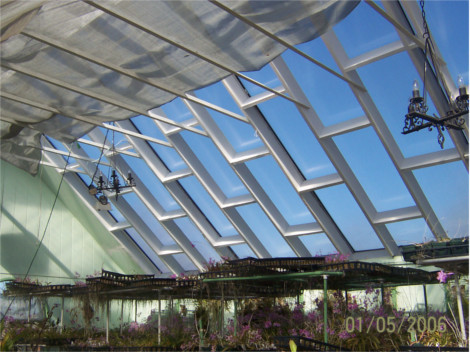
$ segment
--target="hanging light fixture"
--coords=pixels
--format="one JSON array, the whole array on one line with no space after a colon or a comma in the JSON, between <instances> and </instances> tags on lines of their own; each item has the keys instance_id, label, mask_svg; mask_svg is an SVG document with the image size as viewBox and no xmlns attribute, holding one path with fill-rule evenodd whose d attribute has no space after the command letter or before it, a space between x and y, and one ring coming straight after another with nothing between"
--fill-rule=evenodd
<instances>
[{"instance_id":1,"label":"hanging light fixture","mask_svg":"<svg viewBox=\"0 0 470 352\"><path fill-rule=\"evenodd\" d=\"M128 173L127 177L122 185L115 168L108 168L111 172L109 176L105 179L101 171L96 183L96 187L94 184L95 178L98 171L102 156L104 152L108 130L105 136L100 156L96 165L96 168L89 187L89 193L98 197L97 209L102 210L110 210L108 199L104 194L104 191L114 192L117 201L119 193L124 189L136 186L135 180L130 171ZM112 146L109 154L113 157L116 153L114 142L114 129L113 134Z\"/></svg>"},{"instance_id":2,"label":"hanging light fixture","mask_svg":"<svg viewBox=\"0 0 470 352\"><path fill-rule=\"evenodd\" d=\"M433 49L433 45L428 28L425 16L424 5L424 0L421 3L425 43L423 79L423 96L420 95L418 80L413 81L412 96L408 108L408 112L405 116L405 125L401 134L407 134L427 128L431 131L435 127L438 132L438 142L441 148L443 148L445 139L443 132L446 128L461 130L464 128L465 120L462 116L468 114L469 102L469 96L462 76L458 77L459 96L454 100L447 96L448 103L451 109L447 112L446 116L440 117L434 114L434 116L427 115L428 107L426 104L426 76L428 68L434 70L438 83L442 83L442 79L437 60L435 60ZM428 62L428 54L430 58L430 62Z\"/></svg>"}]
</instances>

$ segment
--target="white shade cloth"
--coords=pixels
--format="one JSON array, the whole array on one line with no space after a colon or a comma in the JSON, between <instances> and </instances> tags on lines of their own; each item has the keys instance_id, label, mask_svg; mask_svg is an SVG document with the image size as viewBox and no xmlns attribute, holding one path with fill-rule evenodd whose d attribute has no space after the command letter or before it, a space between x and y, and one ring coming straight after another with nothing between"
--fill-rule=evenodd
<instances>
[{"instance_id":1,"label":"white shade cloth","mask_svg":"<svg viewBox=\"0 0 470 352\"><path fill-rule=\"evenodd\" d=\"M178 96L218 81L230 74L227 69L240 72L258 70L285 50L284 46L209 1L100 1L96 2L70 1L17 1L3 3L1 10L2 29L1 56L1 138L2 158L11 161L16 159L9 154L36 155L24 148L40 148L38 135L43 133L61 141L70 142L85 134L99 123L129 118L166 103ZM349 14L359 1L237 1L220 1L240 15L292 45L312 40ZM31 165L25 169L34 174L37 166ZM203 58L219 63L219 67ZM21 142L22 138L28 138L28 143ZM86 123L87 118L94 123Z\"/></svg>"}]
</instances>

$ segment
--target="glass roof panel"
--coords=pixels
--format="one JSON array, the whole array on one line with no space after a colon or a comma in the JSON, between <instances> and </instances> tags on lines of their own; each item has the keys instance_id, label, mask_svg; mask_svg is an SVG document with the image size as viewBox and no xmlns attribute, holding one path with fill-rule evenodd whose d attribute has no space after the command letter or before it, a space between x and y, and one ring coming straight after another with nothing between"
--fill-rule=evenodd
<instances>
[{"instance_id":1,"label":"glass roof panel","mask_svg":"<svg viewBox=\"0 0 470 352\"><path fill-rule=\"evenodd\" d=\"M360 67L357 71L405 158L440 151L435 130L405 136L401 133L411 91L411 84L418 74L406 51ZM416 205L379 137L381 132L370 127L332 137L377 211L387 211ZM248 195L248 190L209 137L205 137L186 131L176 132L183 138L215 183L199 183L207 174L187 176L178 181L203 214L222 237L238 235L237 231L211 196L212 191L223 199ZM274 143L280 142L306 180L335 173L334 160L330 160L294 104L281 97L275 97L257 105L275 134ZM288 49L282 56L324 126L331 126L364 115L364 111L347 83ZM468 173L461 161L413 171L441 224L450 237L469 236ZM436 43L446 60L453 79L461 73L468 84L468 2L428 1L426 15ZM392 24L375 11L367 2L361 2L351 15L333 28L340 42L351 59L400 40ZM355 250L369 250L384 247L348 188L346 179L344 184L320 189L315 191L331 217ZM289 225L309 224L315 220L272 155L245 162L249 169ZM256 203L237 207L237 211L272 256L296 256L287 241L263 209L269 212L271 204L260 204ZM182 209L142 159L122 154L131 150L124 134L99 127L108 144L113 143L117 148L124 147L121 155L166 211ZM251 125L210 109L206 110L237 153L264 146ZM399 245L433 240L433 235L423 218L386 224L387 228ZM219 254L191 219L190 215L173 220L197 250L207 259L221 260ZM196 90L198 97L235 113L242 114L231 94L228 80ZM121 195L166 246L176 243L135 193ZM175 148L148 142L170 172L189 168L176 148L180 146L182 155L188 151L175 140ZM327 36L296 46L337 72L341 71L326 46ZM182 99L177 98L155 111L177 122L191 122L191 126L201 127ZM299 240L314 255L323 255L336 252L326 233L300 236ZM137 116L130 119L143 134L168 141L155 120L144 116ZM282 84L270 64L260 70L243 74L276 89ZM169 270L132 227L129 232L163 272ZM241 258L255 255L246 243L229 247ZM99 158L102 147L79 143L80 147L93 159ZM196 270L195 266L186 254L175 254L174 258L187 270ZM249 96L265 93L264 89L240 78ZM103 155L99 168L103 175L109 175L108 159ZM113 204L110 214L119 222L126 220ZM68 153L66 145L51 139L56 148ZM455 148L446 131L446 150ZM437 112L432 102L428 101L430 115ZM89 176L78 174L85 183L90 180ZM197 173L199 164L195 162L192 172ZM253 201L249 196L239 201Z\"/></svg>"},{"instance_id":2,"label":"glass roof panel","mask_svg":"<svg viewBox=\"0 0 470 352\"><path fill-rule=\"evenodd\" d=\"M280 257L295 256L294 253L266 215L262 210L258 204L250 204L244 206L236 207L240 214L251 229L256 235L266 248L269 253L274 257Z\"/></svg>"},{"instance_id":3,"label":"glass roof panel","mask_svg":"<svg viewBox=\"0 0 470 352\"><path fill-rule=\"evenodd\" d=\"M455 162L448 164L440 165L432 167L420 169L413 171L434 211L447 234L451 238L468 236L469 222L469 183L468 174L462 162Z\"/></svg>"},{"instance_id":4,"label":"glass roof panel","mask_svg":"<svg viewBox=\"0 0 470 352\"><path fill-rule=\"evenodd\" d=\"M177 98L172 101L163 105L160 107L163 111L165 113L166 117L176 122L182 122L193 118L192 114L180 98Z\"/></svg>"},{"instance_id":5,"label":"glass roof panel","mask_svg":"<svg viewBox=\"0 0 470 352\"><path fill-rule=\"evenodd\" d=\"M179 205L173 198L165 187L150 169L147 165L142 159L130 157L124 155L124 158L129 165L133 169L135 174L145 185L152 194L166 211L170 211L174 210L181 209Z\"/></svg>"},{"instance_id":6,"label":"glass roof panel","mask_svg":"<svg viewBox=\"0 0 470 352\"><path fill-rule=\"evenodd\" d=\"M253 149L258 148L264 145L260 138L257 135L254 128L249 124L236 119L214 111L210 111L210 113L216 123L224 135L236 152L241 152Z\"/></svg>"},{"instance_id":7,"label":"glass roof panel","mask_svg":"<svg viewBox=\"0 0 470 352\"><path fill-rule=\"evenodd\" d=\"M446 63L452 79L457 80L458 75L462 75L468 87L469 81L469 30L469 1L426 1L425 8L426 18L428 25L431 30L435 44L439 49Z\"/></svg>"},{"instance_id":8,"label":"glass roof panel","mask_svg":"<svg viewBox=\"0 0 470 352\"><path fill-rule=\"evenodd\" d=\"M322 122L324 126L329 126L354 118L364 115L364 113L354 96L347 83L329 73L320 67L303 58L291 51L286 51L282 56L312 106ZM299 48L314 58L337 72L340 72L336 64L322 40L315 40L311 42L302 44Z\"/></svg>"},{"instance_id":9,"label":"glass roof panel","mask_svg":"<svg viewBox=\"0 0 470 352\"><path fill-rule=\"evenodd\" d=\"M141 218L145 223L152 231L155 236L161 241L163 245L171 245L176 244L172 238L168 233L161 225L159 221L155 217L138 197L134 192L122 195L121 195L131 206L133 209Z\"/></svg>"},{"instance_id":10,"label":"glass roof panel","mask_svg":"<svg viewBox=\"0 0 470 352\"><path fill-rule=\"evenodd\" d=\"M134 241L143 251L150 260L159 268L162 273L166 273L170 272L169 268L165 265L159 257L148 245L140 236L135 229L131 228L126 230L126 231L129 235Z\"/></svg>"},{"instance_id":11,"label":"glass roof panel","mask_svg":"<svg viewBox=\"0 0 470 352\"><path fill-rule=\"evenodd\" d=\"M194 175L180 180L180 183L193 200L215 228L221 236L229 236L239 234L228 220L214 201L199 182Z\"/></svg>"},{"instance_id":12,"label":"glass roof panel","mask_svg":"<svg viewBox=\"0 0 470 352\"><path fill-rule=\"evenodd\" d=\"M258 71L243 72L243 74L270 88L276 88L282 85L281 83L270 66L271 65L266 65ZM240 78L240 80L247 90L250 96L254 96L258 94L266 92L265 89L246 80L247 79ZM284 99L282 98L275 98L278 99Z\"/></svg>"},{"instance_id":13,"label":"glass roof panel","mask_svg":"<svg viewBox=\"0 0 470 352\"><path fill-rule=\"evenodd\" d=\"M255 258L257 257L250 247L246 244L242 244L238 245L235 245L230 247L235 253L236 254L238 258L242 258L251 257Z\"/></svg>"},{"instance_id":14,"label":"glass roof panel","mask_svg":"<svg viewBox=\"0 0 470 352\"><path fill-rule=\"evenodd\" d=\"M185 217L173 220L186 235L189 239L194 247L202 254L207 261L210 259L213 259L218 262L221 258L217 252L210 244L199 230L189 218Z\"/></svg>"},{"instance_id":15,"label":"glass roof panel","mask_svg":"<svg viewBox=\"0 0 470 352\"><path fill-rule=\"evenodd\" d=\"M292 158L306 179L309 179L337 172L336 171L312 132L305 121L300 115L298 111L293 105L279 99L276 99L260 104L259 107L268 122L279 138L284 147L290 154Z\"/></svg>"},{"instance_id":16,"label":"glass roof panel","mask_svg":"<svg viewBox=\"0 0 470 352\"><path fill-rule=\"evenodd\" d=\"M175 254L171 256L182 266L185 271L196 271L197 269L195 265L192 262L187 255L183 253L178 253L180 254Z\"/></svg>"},{"instance_id":17,"label":"glass roof panel","mask_svg":"<svg viewBox=\"0 0 470 352\"><path fill-rule=\"evenodd\" d=\"M248 192L243 184L214 144L209 138L185 131L181 133L191 149L198 157L224 194L229 198L245 194L249 193Z\"/></svg>"},{"instance_id":18,"label":"glass roof panel","mask_svg":"<svg viewBox=\"0 0 470 352\"><path fill-rule=\"evenodd\" d=\"M140 115L138 115L130 119L136 127L142 134L154 137L164 141L167 141L166 137L157 125L154 120L146 116Z\"/></svg>"},{"instance_id":19,"label":"glass roof panel","mask_svg":"<svg viewBox=\"0 0 470 352\"><path fill-rule=\"evenodd\" d=\"M183 160L179 154L173 148L151 142L148 143L156 153L170 171L176 171L181 170L187 168L187 164Z\"/></svg>"},{"instance_id":20,"label":"glass roof panel","mask_svg":"<svg viewBox=\"0 0 470 352\"><path fill-rule=\"evenodd\" d=\"M434 240L434 236L423 218L419 218L421 219L416 219L392 223L386 224L387 228L398 245L406 245L423 243Z\"/></svg>"},{"instance_id":21,"label":"glass roof panel","mask_svg":"<svg viewBox=\"0 0 470 352\"><path fill-rule=\"evenodd\" d=\"M313 222L315 221L312 215L304 204L295 190L279 167L272 156L266 156L258 159L251 160L246 163L247 166L270 198L279 209L289 225L294 225Z\"/></svg>"},{"instance_id":22,"label":"glass roof panel","mask_svg":"<svg viewBox=\"0 0 470 352\"><path fill-rule=\"evenodd\" d=\"M334 139L343 155L348 162L351 168L378 212L416 205L414 202L392 162L383 147L373 129L370 127L365 129L360 130L334 137ZM383 187L385 183L388 187Z\"/></svg>"},{"instance_id":23,"label":"glass roof panel","mask_svg":"<svg viewBox=\"0 0 470 352\"><path fill-rule=\"evenodd\" d=\"M312 256L322 256L338 252L324 232L319 234L309 235L299 237L302 242L312 254Z\"/></svg>"},{"instance_id":24,"label":"glass roof panel","mask_svg":"<svg viewBox=\"0 0 470 352\"><path fill-rule=\"evenodd\" d=\"M195 91L195 95L199 98L234 113L242 115L241 111L236 103L230 95L224 86L224 85L221 81ZM210 109L206 109L210 114L217 111Z\"/></svg>"},{"instance_id":25,"label":"glass roof panel","mask_svg":"<svg viewBox=\"0 0 470 352\"><path fill-rule=\"evenodd\" d=\"M398 40L400 40L393 26L365 2L361 2L352 13L334 27L334 30L344 46L349 57L354 57Z\"/></svg>"},{"instance_id":26,"label":"glass roof panel","mask_svg":"<svg viewBox=\"0 0 470 352\"><path fill-rule=\"evenodd\" d=\"M321 189L316 192L323 204L346 238L356 251L361 250L369 250L383 247L370 224L365 217L350 192L345 185L340 185Z\"/></svg>"}]
</instances>

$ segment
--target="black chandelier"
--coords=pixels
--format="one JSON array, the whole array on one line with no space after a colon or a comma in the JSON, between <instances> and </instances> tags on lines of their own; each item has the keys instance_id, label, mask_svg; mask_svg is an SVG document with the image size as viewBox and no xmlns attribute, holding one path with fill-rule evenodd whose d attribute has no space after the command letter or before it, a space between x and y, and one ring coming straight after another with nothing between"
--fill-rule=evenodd
<instances>
[{"instance_id":1,"label":"black chandelier","mask_svg":"<svg viewBox=\"0 0 470 352\"><path fill-rule=\"evenodd\" d=\"M124 183L122 185L118 175L116 169L112 169L111 173L108 172L108 176L106 181L101 171L96 183L96 186L93 184L96 179L95 179L101 160L105 148L107 135L109 131L109 129L106 134L100 156L96 165L96 168L90 184L88 188L90 194L98 197L99 203L97 207L98 210L110 210L107 206L109 205L108 198L104 195L104 191L114 192L117 201L119 193L124 189L127 188L135 187L136 185L135 181L130 171L129 171L126 179L124 179ZM116 152L114 142L114 129L113 132L113 137L112 146L110 151L111 155L115 155Z\"/></svg>"},{"instance_id":2,"label":"black chandelier","mask_svg":"<svg viewBox=\"0 0 470 352\"><path fill-rule=\"evenodd\" d=\"M408 113L406 114L402 134L407 134L421 130L427 127L430 132L435 127L438 132L438 142L442 150L445 139L443 132L446 128L461 130L464 128L465 120L462 116L468 114L469 102L469 98L463 78L459 76L458 80L459 96L454 100L448 97L447 98L450 109L444 117L433 116L427 115L428 107L426 104L426 79L428 64L431 70L433 69L438 82L441 83L442 79L438 64L438 60L434 59L433 44L429 32L425 17L424 4L424 0L421 3L425 43L423 79L423 96L420 95L418 83L415 79L413 85L412 94L408 108ZM428 53L430 58L430 62L428 62Z\"/></svg>"}]
</instances>

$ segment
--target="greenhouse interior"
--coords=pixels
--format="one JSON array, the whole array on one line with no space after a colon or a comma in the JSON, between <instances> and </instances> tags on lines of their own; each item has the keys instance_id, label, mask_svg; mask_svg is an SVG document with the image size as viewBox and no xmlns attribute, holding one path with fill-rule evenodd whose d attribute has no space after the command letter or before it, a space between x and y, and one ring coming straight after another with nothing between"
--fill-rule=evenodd
<instances>
[{"instance_id":1,"label":"greenhouse interior","mask_svg":"<svg viewBox=\"0 0 470 352\"><path fill-rule=\"evenodd\" d=\"M1 2L0 157L0 351L469 351L469 193L468 156L469 1L433 0L334 0L312 1L211 0L135 1L14 0Z\"/></svg>"}]
</instances>

